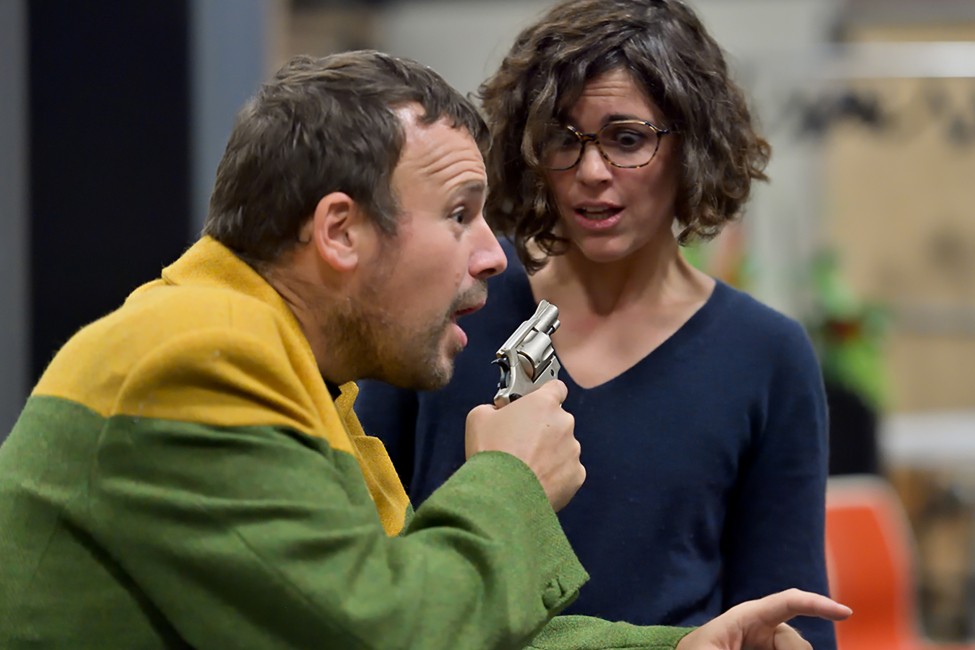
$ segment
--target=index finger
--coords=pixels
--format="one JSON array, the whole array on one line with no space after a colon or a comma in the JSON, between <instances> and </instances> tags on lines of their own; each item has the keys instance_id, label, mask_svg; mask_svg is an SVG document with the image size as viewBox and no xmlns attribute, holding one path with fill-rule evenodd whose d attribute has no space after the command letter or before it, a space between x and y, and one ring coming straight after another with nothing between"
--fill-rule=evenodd
<instances>
[{"instance_id":1,"label":"index finger","mask_svg":"<svg viewBox=\"0 0 975 650\"><path fill-rule=\"evenodd\" d=\"M564 382L558 379L554 379L547 382L535 391L538 392L546 391L558 401L556 402L560 405L565 401L568 391L567 387Z\"/></svg>"},{"instance_id":2,"label":"index finger","mask_svg":"<svg viewBox=\"0 0 975 650\"><path fill-rule=\"evenodd\" d=\"M797 616L814 616L835 621L843 620L852 614L852 610L848 607L822 595L795 589L785 590L745 604L754 608L754 615L761 621L769 625L776 625L787 621Z\"/></svg>"}]
</instances>

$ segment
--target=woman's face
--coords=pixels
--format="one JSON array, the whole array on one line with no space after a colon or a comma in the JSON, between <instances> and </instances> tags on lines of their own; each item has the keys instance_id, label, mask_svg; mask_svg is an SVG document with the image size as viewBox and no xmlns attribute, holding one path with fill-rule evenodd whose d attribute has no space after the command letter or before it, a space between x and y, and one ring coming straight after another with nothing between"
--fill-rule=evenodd
<instances>
[{"instance_id":1,"label":"woman's face","mask_svg":"<svg viewBox=\"0 0 975 650\"><path fill-rule=\"evenodd\" d=\"M617 168L603 158L593 142L586 143L580 161L569 170L545 172L546 180L560 212L561 232L582 255L594 262L611 262L627 258L664 238L673 239L672 228L680 169L678 142L674 134L660 137L657 151L649 164L636 168ZM582 133L596 133L608 123L620 120L644 120L662 128L670 127L667 117L625 70L614 70L592 79L585 86L583 92L568 114L569 126ZM628 147L629 141L621 140Z\"/></svg>"}]
</instances>

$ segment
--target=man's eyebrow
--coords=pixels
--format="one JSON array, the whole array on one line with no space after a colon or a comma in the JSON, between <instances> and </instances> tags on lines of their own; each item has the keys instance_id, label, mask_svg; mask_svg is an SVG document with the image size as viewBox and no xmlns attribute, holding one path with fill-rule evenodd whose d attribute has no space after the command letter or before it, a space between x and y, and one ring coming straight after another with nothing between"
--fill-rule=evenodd
<instances>
[{"instance_id":1,"label":"man's eyebrow","mask_svg":"<svg viewBox=\"0 0 975 650\"><path fill-rule=\"evenodd\" d=\"M484 194L487 190L487 186L485 181L481 180L468 180L455 187L451 194L453 196Z\"/></svg>"}]
</instances>

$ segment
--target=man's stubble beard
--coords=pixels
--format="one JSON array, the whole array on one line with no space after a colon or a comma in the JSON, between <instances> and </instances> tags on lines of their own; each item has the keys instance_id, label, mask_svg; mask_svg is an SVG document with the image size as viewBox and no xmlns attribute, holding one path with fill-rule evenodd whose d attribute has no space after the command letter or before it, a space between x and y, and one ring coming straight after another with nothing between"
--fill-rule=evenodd
<instances>
[{"instance_id":1,"label":"man's stubble beard","mask_svg":"<svg viewBox=\"0 0 975 650\"><path fill-rule=\"evenodd\" d=\"M333 334L332 339L357 370L357 377L377 379L398 387L415 390L432 390L446 386L452 375L454 353L446 363L441 352L443 338L450 321L449 314L436 327L420 327L418 331L408 332L383 308L350 299L343 309L334 314L329 329Z\"/></svg>"},{"instance_id":2,"label":"man's stubble beard","mask_svg":"<svg viewBox=\"0 0 975 650\"><path fill-rule=\"evenodd\" d=\"M395 270L397 250L388 246L383 257L383 262L375 267L358 295L347 297L342 306L333 313L328 324L328 339L334 341L341 353L357 371L356 377L377 379L395 386L415 390L435 390L448 384L453 372L453 361L460 349L450 350L449 359L444 360L441 350L444 337L452 317L468 292L457 298L438 323L426 326L422 324L413 331L404 330L405 325L388 307L384 306L382 293L378 288L385 286ZM486 283L481 287L475 286L474 290L486 291Z\"/></svg>"},{"instance_id":3,"label":"man's stubble beard","mask_svg":"<svg viewBox=\"0 0 975 650\"><path fill-rule=\"evenodd\" d=\"M399 252L393 240L383 241L382 261L372 268L371 276L364 282L358 295L347 297L343 305L333 313L327 325L326 339L334 341L356 372L356 377L375 379L403 388L415 390L434 390L446 386L452 377L455 359L463 347L454 344L450 350L443 350L445 336L457 311L463 307L482 303L486 299L487 285L486 280L479 280L469 289L456 297L437 323L413 325L413 331L405 331L403 323L397 324L396 314L383 304L383 295L379 288L387 285L389 279L396 270Z\"/></svg>"}]
</instances>

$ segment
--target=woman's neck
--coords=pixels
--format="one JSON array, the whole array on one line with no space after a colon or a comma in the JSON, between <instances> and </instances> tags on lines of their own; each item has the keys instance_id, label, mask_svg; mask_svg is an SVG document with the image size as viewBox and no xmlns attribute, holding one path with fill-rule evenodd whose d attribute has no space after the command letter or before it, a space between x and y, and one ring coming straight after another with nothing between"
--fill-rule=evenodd
<instances>
[{"instance_id":1,"label":"woman's neck","mask_svg":"<svg viewBox=\"0 0 975 650\"><path fill-rule=\"evenodd\" d=\"M675 238L667 238L662 241L650 243L639 251L625 258L611 262L595 262L585 257L579 249L571 246L565 254L549 258L548 264L529 279L536 299L544 298L558 305L560 309L583 310L596 315L608 315L614 312L646 308L655 309L675 302L682 303L706 299L713 288L713 280L703 273L693 268L681 255Z\"/></svg>"}]
</instances>

